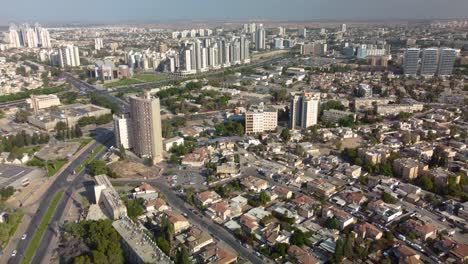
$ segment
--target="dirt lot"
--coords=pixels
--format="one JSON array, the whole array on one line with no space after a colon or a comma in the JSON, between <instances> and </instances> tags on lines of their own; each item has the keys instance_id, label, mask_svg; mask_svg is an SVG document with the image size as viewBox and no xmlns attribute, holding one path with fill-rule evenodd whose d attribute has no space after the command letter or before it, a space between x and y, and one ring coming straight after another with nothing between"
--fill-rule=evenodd
<instances>
[{"instance_id":1,"label":"dirt lot","mask_svg":"<svg viewBox=\"0 0 468 264\"><path fill-rule=\"evenodd\" d=\"M79 150L80 144L79 142L58 142L55 144L50 144L46 146L36 154L37 157L43 160L58 160L70 157L71 156Z\"/></svg>"},{"instance_id":2,"label":"dirt lot","mask_svg":"<svg viewBox=\"0 0 468 264\"><path fill-rule=\"evenodd\" d=\"M160 169L155 167L148 167L142 164L129 161L119 161L113 163L109 165L111 170L122 178L152 178L158 176Z\"/></svg>"}]
</instances>

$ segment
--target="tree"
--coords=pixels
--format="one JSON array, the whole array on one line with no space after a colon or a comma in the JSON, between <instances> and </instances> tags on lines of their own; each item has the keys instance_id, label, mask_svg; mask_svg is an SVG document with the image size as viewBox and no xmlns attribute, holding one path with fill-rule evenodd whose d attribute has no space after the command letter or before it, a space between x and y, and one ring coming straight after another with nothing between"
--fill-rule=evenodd
<instances>
[{"instance_id":1,"label":"tree","mask_svg":"<svg viewBox=\"0 0 468 264\"><path fill-rule=\"evenodd\" d=\"M422 189L427 190L432 190L433 188L433 184L432 180L428 177L424 175L425 176L420 177L419 181L419 185Z\"/></svg>"},{"instance_id":2,"label":"tree","mask_svg":"<svg viewBox=\"0 0 468 264\"><path fill-rule=\"evenodd\" d=\"M144 200L143 198L139 198L137 199L129 199L126 201L127 213L128 216L136 221L137 217L141 216L144 212L144 206L143 208Z\"/></svg>"},{"instance_id":3,"label":"tree","mask_svg":"<svg viewBox=\"0 0 468 264\"><path fill-rule=\"evenodd\" d=\"M184 245L181 245L178 250L176 255L175 264L190 264L193 262L190 260L190 256L189 253L187 249Z\"/></svg>"},{"instance_id":4,"label":"tree","mask_svg":"<svg viewBox=\"0 0 468 264\"><path fill-rule=\"evenodd\" d=\"M1 189L0 190L0 195L2 200L6 200L13 195L15 191L14 187L10 186L9 187L5 187Z\"/></svg>"},{"instance_id":5,"label":"tree","mask_svg":"<svg viewBox=\"0 0 468 264\"><path fill-rule=\"evenodd\" d=\"M108 171L107 165L104 161L98 160L94 160L88 164L88 168L90 172L93 176L104 174L106 174Z\"/></svg>"},{"instance_id":6,"label":"tree","mask_svg":"<svg viewBox=\"0 0 468 264\"><path fill-rule=\"evenodd\" d=\"M334 255L335 261L338 263L342 262L344 253L344 243L342 239L340 238L339 238L336 243L336 245Z\"/></svg>"},{"instance_id":7,"label":"tree","mask_svg":"<svg viewBox=\"0 0 468 264\"><path fill-rule=\"evenodd\" d=\"M119 150L120 156L122 160L126 160L128 158L125 148L123 146L119 146Z\"/></svg>"},{"instance_id":8,"label":"tree","mask_svg":"<svg viewBox=\"0 0 468 264\"><path fill-rule=\"evenodd\" d=\"M335 218L334 217L330 218L327 218L324 224L325 227L329 229L339 229L340 223L339 225L339 221Z\"/></svg>"},{"instance_id":9,"label":"tree","mask_svg":"<svg viewBox=\"0 0 468 264\"><path fill-rule=\"evenodd\" d=\"M274 247L273 252L282 257L286 255L288 246L288 244L284 243L276 243Z\"/></svg>"},{"instance_id":10,"label":"tree","mask_svg":"<svg viewBox=\"0 0 468 264\"><path fill-rule=\"evenodd\" d=\"M260 203L264 205L265 204L267 204L271 200L270 196L267 192L263 190L264 191L261 191L259 195L259 199Z\"/></svg>"},{"instance_id":11,"label":"tree","mask_svg":"<svg viewBox=\"0 0 468 264\"><path fill-rule=\"evenodd\" d=\"M297 228L291 236L290 239L290 244L299 246L299 247L303 246L306 242L307 239L305 235L301 230L298 229Z\"/></svg>"},{"instance_id":12,"label":"tree","mask_svg":"<svg viewBox=\"0 0 468 264\"><path fill-rule=\"evenodd\" d=\"M170 255L171 247L169 242L163 237L159 237L156 239L156 243L161 250L167 255Z\"/></svg>"},{"instance_id":13,"label":"tree","mask_svg":"<svg viewBox=\"0 0 468 264\"><path fill-rule=\"evenodd\" d=\"M28 117L32 114L28 111L22 110L22 109L17 112L16 111L15 118L15 122L19 123L23 123L27 122Z\"/></svg>"},{"instance_id":14,"label":"tree","mask_svg":"<svg viewBox=\"0 0 468 264\"><path fill-rule=\"evenodd\" d=\"M291 137L291 134L289 129L288 128L284 128L281 133L280 136L284 141L289 141Z\"/></svg>"},{"instance_id":15,"label":"tree","mask_svg":"<svg viewBox=\"0 0 468 264\"><path fill-rule=\"evenodd\" d=\"M289 98L288 92L285 88L278 90L273 92L273 97L274 101L279 102L283 102L288 100Z\"/></svg>"},{"instance_id":16,"label":"tree","mask_svg":"<svg viewBox=\"0 0 468 264\"><path fill-rule=\"evenodd\" d=\"M381 199L386 203L395 204L397 202L395 198L391 195L389 193L383 192L381 195Z\"/></svg>"}]
</instances>

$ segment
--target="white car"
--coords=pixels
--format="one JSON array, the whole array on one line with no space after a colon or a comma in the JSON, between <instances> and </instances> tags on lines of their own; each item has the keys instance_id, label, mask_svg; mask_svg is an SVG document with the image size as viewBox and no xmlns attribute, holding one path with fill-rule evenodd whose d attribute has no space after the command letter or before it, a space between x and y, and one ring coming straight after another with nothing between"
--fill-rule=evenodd
<instances>
[{"instance_id":1,"label":"white car","mask_svg":"<svg viewBox=\"0 0 468 264\"><path fill-rule=\"evenodd\" d=\"M11 255L13 257L15 257L17 253L17 250L14 250Z\"/></svg>"},{"instance_id":2,"label":"white car","mask_svg":"<svg viewBox=\"0 0 468 264\"><path fill-rule=\"evenodd\" d=\"M27 234L23 234L21 238L21 240L25 240L27 238Z\"/></svg>"}]
</instances>

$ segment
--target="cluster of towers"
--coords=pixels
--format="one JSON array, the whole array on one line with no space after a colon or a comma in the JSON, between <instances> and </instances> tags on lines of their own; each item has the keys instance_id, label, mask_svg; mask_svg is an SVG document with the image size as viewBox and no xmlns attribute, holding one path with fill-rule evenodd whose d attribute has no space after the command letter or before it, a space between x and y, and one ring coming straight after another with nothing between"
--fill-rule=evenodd
<instances>
[{"instance_id":1,"label":"cluster of towers","mask_svg":"<svg viewBox=\"0 0 468 264\"><path fill-rule=\"evenodd\" d=\"M436 75L441 76L448 76L452 74L454 65L456 58L456 50L449 48L427 48L422 50L418 48L410 48L406 49L404 57L404 75L415 75L419 74L422 76L432 76Z\"/></svg>"},{"instance_id":2,"label":"cluster of towers","mask_svg":"<svg viewBox=\"0 0 468 264\"><path fill-rule=\"evenodd\" d=\"M30 48L35 48L40 47L47 48L51 47L50 35L47 29L43 28L37 23L32 27L27 24L23 24L19 26L12 24L10 26L9 31L7 34L11 48L19 48L23 47Z\"/></svg>"},{"instance_id":3,"label":"cluster of towers","mask_svg":"<svg viewBox=\"0 0 468 264\"><path fill-rule=\"evenodd\" d=\"M250 50L249 52L250 41L243 35L241 36L237 36L227 39L223 38L217 39L208 38L202 39L196 39L192 41L187 41L183 43L178 56L169 62L171 64L170 69L174 69L183 74L190 74L207 71L211 69L218 69L222 67L228 67L239 64L250 63Z\"/></svg>"}]
</instances>

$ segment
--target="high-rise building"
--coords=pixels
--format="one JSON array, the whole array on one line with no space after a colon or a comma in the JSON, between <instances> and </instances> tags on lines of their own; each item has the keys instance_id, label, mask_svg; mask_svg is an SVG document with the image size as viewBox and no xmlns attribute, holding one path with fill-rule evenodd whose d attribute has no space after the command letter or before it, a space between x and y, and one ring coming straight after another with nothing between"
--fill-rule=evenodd
<instances>
[{"instance_id":1,"label":"high-rise building","mask_svg":"<svg viewBox=\"0 0 468 264\"><path fill-rule=\"evenodd\" d=\"M420 53L420 49L418 48L408 48L410 49L406 49L404 57L404 64L403 66L405 75L416 75L418 71L418 66Z\"/></svg>"},{"instance_id":2,"label":"high-rise building","mask_svg":"<svg viewBox=\"0 0 468 264\"><path fill-rule=\"evenodd\" d=\"M256 32L256 39L255 37L256 45L256 49L259 50L263 50L266 48L265 39L265 29L264 29L262 24L260 24L260 25Z\"/></svg>"},{"instance_id":3,"label":"high-rise building","mask_svg":"<svg viewBox=\"0 0 468 264\"><path fill-rule=\"evenodd\" d=\"M134 96L130 98L130 115L132 124L131 141L133 146L133 150L139 157L149 158L156 163L162 160L163 156L162 133L161 127L160 104L159 98L152 98L148 91L143 98Z\"/></svg>"},{"instance_id":4,"label":"high-rise building","mask_svg":"<svg viewBox=\"0 0 468 264\"><path fill-rule=\"evenodd\" d=\"M299 95L294 95L291 97L290 110L290 119L291 123L290 125L293 130L299 127L305 129L313 125L317 124L319 109L320 93L308 92L304 92Z\"/></svg>"},{"instance_id":5,"label":"high-rise building","mask_svg":"<svg viewBox=\"0 0 468 264\"><path fill-rule=\"evenodd\" d=\"M11 25L10 27L9 34L9 39L10 47L13 48L20 48L21 46L20 38L19 35L17 27L15 25Z\"/></svg>"},{"instance_id":6,"label":"high-rise building","mask_svg":"<svg viewBox=\"0 0 468 264\"><path fill-rule=\"evenodd\" d=\"M437 74L440 76L445 76L452 75L454 65L456 57L456 50L449 48L441 48L439 52L439 56L438 69Z\"/></svg>"},{"instance_id":7,"label":"high-rise building","mask_svg":"<svg viewBox=\"0 0 468 264\"><path fill-rule=\"evenodd\" d=\"M62 68L67 67L76 67L81 65L80 63L79 48L72 45L67 45L59 48L58 53L58 66Z\"/></svg>"},{"instance_id":8,"label":"high-rise building","mask_svg":"<svg viewBox=\"0 0 468 264\"><path fill-rule=\"evenodd\" d=\"M24 24L18 27L11 23L9 30L9 35L8 33L10 43L10 47L14 48L25 47L29 48L46 47L51 47L49 33L46 28L42 28L37 22L34 27L34 28L29 26L28 24Z\"/></svg>"},{"instance_id":9,"label":"high-rise building","mask_svg":"<svg viewBox=\"0 0 468 264\"><path fill-rule=\"evenodd\" d=\"M131 139L132 138L131 134L132 128L131 123L131 119L125 115L119 116L114 115L114 130L116 142L116 146L118 147L122 147L125 149L130 149L132 148Z\"/></svg>"},{"instance_id":10,"label":"high-rise building","mask_svg":"<svg viewBox=\"0 0 468 264\"><path fill-rule=\"evenodd\" d=\"M104 47L103 43L103 39L101 38L96 38L95 41L95 50L99 50L103 48Z\"/></svg>"},{"instance_id":11,"label":"high-rise building","mask_svg":"<svg viewBox=\"0 0 468 264\"><path fill-rule=\"evenodd\" d=\"M424 76L433 76L436 74L438 63L438 56L439 50L436 48L427 48L422 51L422 55L421 66L420 74Z\"/></svg>"},{"instance_id":12,"label":"high-rise building","mask_svg":"<svg viewBox=\"0 0 468 264\"><path fill-rule=\"evenodd\" d=\"M307 29L305 28L301 28L299 31L299 35L303 37L304 38L308 37L307 36Z\"/></svg>"},{"instance_id":13,"label":"high-rise building","mask_svg":"<svg viewBox=\"0 0 468 264\"><path fill-rule=\"evenodd\" d=\"M277 49L284 49L283 40L283 38L274 38L274 48Z\"/></svg>"},{"instance_id":14,"label":"high-rise building","mask_svg":"<svg viewBox=\"0 0 468 264\"><path fill-rule=\"evenodd\" d=\"M285 28L283 27L278 27L278 36L284 36L286 31L285 32Z\"/></svg>"},{"instance_id":15,"label":"high-rise building","mask_svg":"<svg viewBox=\"0 0 468 264\"><path fill-rule=\"evenodd\" d=\"M276 129L277 125L278 116L277 114L277 110L273 108L265 108L262 102L259 106L254 106L245 113L245 133L248 134L257 133L261 133L267 131L272 131Z\"/></svg>"},{"instance_id":16,"label":"high-rise building","mask_svg":"<svg viewBox=\"0 0 468 264\"><path fill-rule=\"evenodd\" d=\"M341 27L341 32L344 32L342 33L346 32L347 28L347 25L346 24L342 24Z\"/></svg>"}]
</instances>

